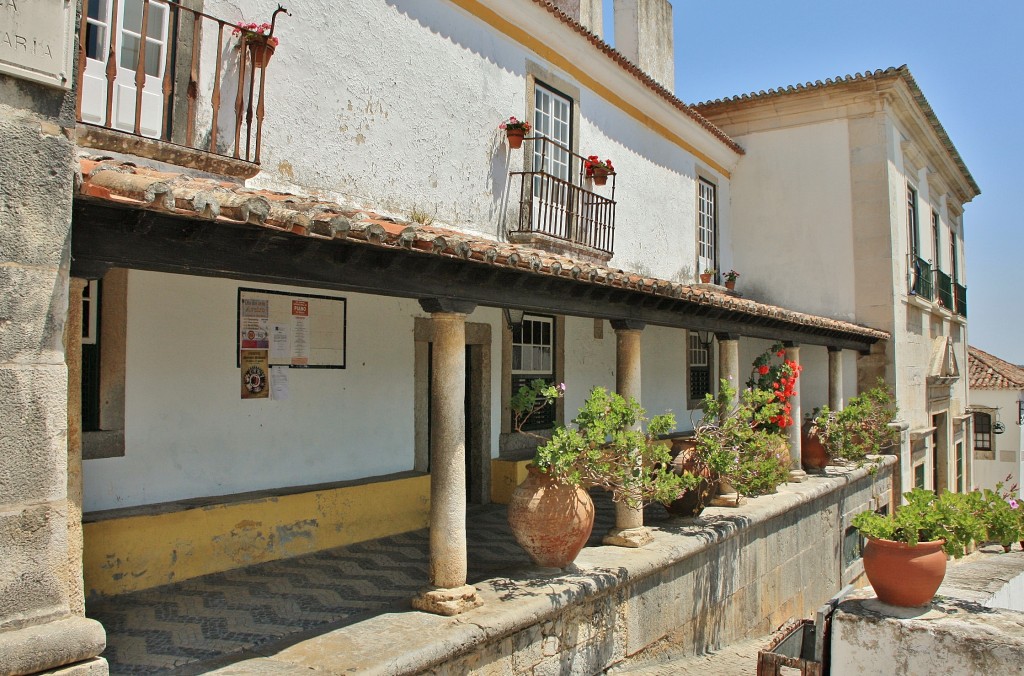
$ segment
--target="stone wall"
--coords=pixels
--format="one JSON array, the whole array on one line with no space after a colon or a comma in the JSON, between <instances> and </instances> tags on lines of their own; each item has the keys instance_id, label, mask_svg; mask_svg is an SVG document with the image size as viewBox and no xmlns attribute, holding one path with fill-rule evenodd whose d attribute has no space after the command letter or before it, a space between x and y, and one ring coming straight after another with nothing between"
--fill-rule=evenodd
<instances>
[{"instance_id":1,"label":"stone wall","mask_svg":"<svg viewBox=\"0 0 1024 676\"><path fill-rule=\"evenodd\" d=\"M75 663L89 673L106 673L106 661L93 659L104 648L105 636L100 624L84 618L80 557L81 545L80 506L68 496L68 465L67 374L63 344L68 301L68 260L74 168L74 92L45 87L0 75L0 286L0 674L24 674Z\"/></svg>"}]
</instances>

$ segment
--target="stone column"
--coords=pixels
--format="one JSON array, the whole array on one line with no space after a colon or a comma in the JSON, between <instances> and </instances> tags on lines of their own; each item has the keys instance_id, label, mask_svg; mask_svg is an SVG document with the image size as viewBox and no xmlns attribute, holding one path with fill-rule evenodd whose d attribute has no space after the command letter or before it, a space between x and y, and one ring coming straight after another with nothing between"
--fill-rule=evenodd
<instances>
[{"instance_id":1,"label":"stone column","mask_svg":"<svg viewBox=\"0 0 1024 676\"><path fill-rule=\"evenodd\" d=\"M844 405L843 394L842 348L828 346L828 366L829 370L828 391L828 405L830 410L835 411L841 411Z\"/></svg>"},{"instance_id":2,"label":"stone column","mask_svg":"<svg viewBox=\"0 0 1024 676\"><path fill-rule=\"evenodd\" d=\"M641 333L645 325L643 322L627 320L615 320L611 322L616 334L616 391L627 400L631 397L641 402ZM641 547L653 541L650 532L643 524L643 508L631 508L623 502L615 502L616 520L615 527L602 539L605 544L628 547Z\"/></svg>"},{"instance_id":3,"label":"stone column","mask_svg":"<svg viewBox=\"0 0 1024 676\"><path fill-rule=\"evenodd\" d=\"M716 333L719 344L719 370L720 378L727 380L735 391L732 401L733 406L738 405L740 391L742 386L739 362L739 336L735 334L723 333Z\"/></svg>"},{"instance_id":4,"label":"stone column","mask_svg":"<svg viewBox=\"0 0 1024 676\"><path fill-rule=\"evenodd\" d=\"M84 616L83 549L82 506L83 491L82 476L82 418L81 414L82 342L82 297L87 281L73 276L70 281L68 316L64 332L65 356L68 374L68 447L67 470L68 546L67 581L71 611L76 614Z\"/></svg>"},{"instance_id":5,"label":"stone column","mask_svg":"<svg viewBox=\"0 0 1024 676\"><path fill-rule=\"evenodd\" d=\"M807 474L802 468L801 456L802 452L801 431L802 420L801 401L801 379L798 378L795 387L795 393L790 400L791 410L790 414L794 422L788 429L788 439L790 447L790 454L791 466L789 474L789 482L802 482L807 480ZM785 359L793 362L799 365L799 344L788 342L785 345Z\"/></svg>"},{"instance_id":6,"label":"stone column","mask_svg":"<svg viewBox=\"0 0 1024 676\"><path fill-rule=\"evenodd\" d=\"M413 608L443 615L454 615L482 605L475 588L466 584L467 574L465 458L465 318L476 306L470 303L440 299L420 300L422 308L433 315L434 331L432 389L430 542L429 586L412 600Z\"/></svg>"}]
</instances>

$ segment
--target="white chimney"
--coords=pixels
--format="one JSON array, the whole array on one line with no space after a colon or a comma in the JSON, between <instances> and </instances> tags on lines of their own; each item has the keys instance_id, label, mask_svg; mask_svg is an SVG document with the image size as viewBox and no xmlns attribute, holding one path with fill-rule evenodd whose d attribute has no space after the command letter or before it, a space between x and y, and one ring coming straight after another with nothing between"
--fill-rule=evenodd
<instances>
[{"instance_id":1,"label":"white chimney","mask_svg":"<svg viewBox=\"0 0 1024 676\"><path fill-rule=\"evenodd\" d=\"M668 90L674 92L674 57L672 7L668 0L614 0L614 32L616 49Z\"/></svg>"},{"instance_id":2,"label":"white chimney","mask_svg":"<svg viewBox=\"0 0 1024 676\"><path fill-rule=\"evenodd\" d=\"M593 33L603 38L603 0L550 0L552 4Z\"/></svg>"}]
</instances>

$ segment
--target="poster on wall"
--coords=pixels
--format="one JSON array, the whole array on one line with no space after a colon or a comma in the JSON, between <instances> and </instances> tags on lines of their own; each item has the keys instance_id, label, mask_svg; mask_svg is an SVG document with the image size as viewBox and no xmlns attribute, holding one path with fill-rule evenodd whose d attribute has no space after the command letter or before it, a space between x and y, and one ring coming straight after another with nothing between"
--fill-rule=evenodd
<instances>
[{"instance_id":1,"label":"poster on wall","mask_svg":"<svg viewBox=\"0 0 1024 676\"><path fill-rule=\"evenodd\" d=\"M241 399L263 399L270 397L268 354L267 350L242 350L240 359L241 369Z\"/></svg>"},{"instance_id":2,"label":"poster on wall","mask_svg":"<svg viewBox=\"0 0 1024 676\"><path fill-rule=\"evenodd\" d=\"M238 354L240 367L242 353L246 350L262 350L266 353L269 366L285 366L295 368L345 368L347 302L344 297L325 296L248 288L238 288Z\"/></svg>"}]
</instances>

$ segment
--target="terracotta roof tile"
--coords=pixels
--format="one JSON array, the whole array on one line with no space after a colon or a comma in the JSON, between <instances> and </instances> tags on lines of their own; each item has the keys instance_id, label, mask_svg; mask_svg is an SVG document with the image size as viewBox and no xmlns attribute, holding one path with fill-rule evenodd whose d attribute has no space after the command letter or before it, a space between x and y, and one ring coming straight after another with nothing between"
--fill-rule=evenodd
<instances>
[{"instance_id":1,"label":"terracotta roof tile","mask_svg":"<svg viewBox=\"0 0 1024 676\"><path fill-rule=\"evenodd\" d=\"M709 114L720 108L732 106L738 103L760 101L767 99L786 96L801 92L848 85L853 83L871 80L879 81L897 78L902 78L909 88L914 99L938 138L974 191L975 197L981 193L980 189L920 88L911 74L907 65L905 64L897 68L893 67L849 75L826 78L824 82L820 80L754 92L697 103L692 106L697 112Z\"/></svg>"},{"instance_id":2,"label":"terracotta roof tile","mask_svg":"<svg viewBox=\"0 0 1024 676\"><path fill-rule=\"evenodd\" d=\"M1024 368L1010 363L972 346L968 346L968 363L969 387L973 389L1001 389L1024 390Z\"/></svg>"},{"instance_id":3,"label":"terracotta roof tile","mask_svg":"<svg viewBox=\"0 0 1024 676\"><path fill-rule=\"evenodd\" d=\"M580 261L573 258L517 244L496 241L441 226L423 225L315 198L249 189L243 186L180 174L163 173L122 161L80 158L80 176L77 191L83 197L214 222L227 222L290 232L298 236L344 240L349 243L388 249L413 249L438 256L471 260L494 266L514 268L540 275L571 279L598 285L636 289L644 293L687 300L703 306L738 312L753 318L774 318L794 326L835 331L871 342L890 338L888 333L856 324L798 312L746 299L704 287L686 285Z\"/></svg>"},{"instance_id":4,"label":"terracotta roof tile","mask_svg":"<svg viewBox=\"0 0 1024 676\"><path fill-rule=\"evenodd\" d=\"M707 119L698 111L678 98L674 93L655 80L621 53L609 45L604 40L547 0L533 0L537 4L542 6L564 23L571 27L614 61L673 106L688 116L738 154L744 154L745 150L723 131Z\"/></svg>"}]
</instances>

